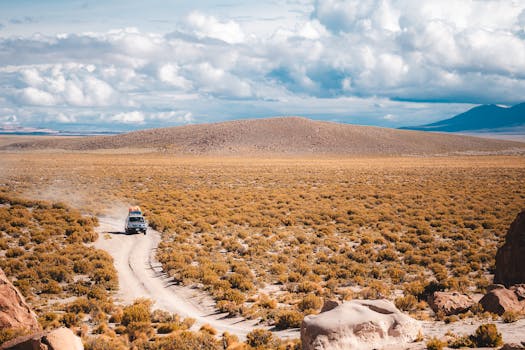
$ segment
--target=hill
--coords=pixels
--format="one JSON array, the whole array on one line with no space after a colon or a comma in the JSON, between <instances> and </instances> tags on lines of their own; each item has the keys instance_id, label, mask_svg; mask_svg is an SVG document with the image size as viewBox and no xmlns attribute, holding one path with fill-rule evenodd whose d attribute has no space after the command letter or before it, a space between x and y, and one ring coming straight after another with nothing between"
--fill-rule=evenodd
<instances>
[{"instance_id":1,"label":"hill","mask_svg":"<svg viewBox=\"0 0 525 350\"><path fill-rule=\"evenodd\" d=\"M419 126L400 128L403 129L415 130L434 131L456 132L469 131L492 131L504 129L510 129L522 126L525 126L525 103L521 103L510 108L506 108L495 105L483 105L475 107L465 112L448 119L425 125Z\"/></svg>"},{"instance_id":2,"label":"hill","mask_svg":"<svg viewBox=\"0 0 525 350\"><path fill-rule=\"evenodd\" d=\"M322 154L345 155L422 155L473 152L495 152L499 153L511 150L525 151L525 143L485 139L458 135L452 135L344 124L312 120L298 117L241 120L210 124L202 124L138 131L118 135L60 139L13 143L0 148L6 150L56 149L84 151L132 148L160 150L178 154L219 155L297 155Z\"/></svg>"}]
</instances>

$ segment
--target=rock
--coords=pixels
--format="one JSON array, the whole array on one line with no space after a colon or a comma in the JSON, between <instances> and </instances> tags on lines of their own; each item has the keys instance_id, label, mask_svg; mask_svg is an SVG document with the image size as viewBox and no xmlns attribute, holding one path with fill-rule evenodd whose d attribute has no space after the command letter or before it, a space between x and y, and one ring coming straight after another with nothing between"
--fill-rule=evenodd
<instances>
[{"instance_id":1,"label":"rock","mask_svg":"<svg viewBox=\"0 0 525 350\"><path fill-rule=\"evenodd\" d=\"M494 279L494 283L504 284L507 287L517 284L525 283L525 270L523 267L523 258L525 255L525 210L523 210L511 224L506 236L504 245L498 249L496 256L496 269Z\"/></svg>"},{"instance_id":2,"label":"rock","mask_svg":"<svg viewBox=\"0 0 525 350\"><path fill-rule=\"evenodd\" d=\"M48 350L47 345L41 343L41 339L44 333L40 332L38 333L34 333L29 335L21 336L6 342L0 347L1 350Z\"/></svg>"},{"instance_id":3,"label":"rock","mask_svg":"<svg viewBox=\"0 0 525 350\"><path fill-rule=\"evenodd\" d=\"M414 341L417 337L421 329L419 322L402 313L390 302L386 300L354 300L344 303L328 311L315 315L305 316L301 326L301 341L303 350L355 349L365 350L393 344L399 344Z\"/></svg>"},{"instance_id":4,"label":"rock","mask_svg":"<svg viewBox=\"0 0 525 350\"><path fill-rule=\"evenodd\" d=\"M340 305L339 301L335 300L325 300L320 312L322 313L333 309Z\"/></svg>"},{"instance_id":5,"label":"rock","mask_svg":"<svg viewBox=\"0 0 525 350\"><path fill-rule=\"evenodd\" d=\"M48 345L49 350L84 350L83 344L80 338L73 333L70 329L62 327L54 330L50 332L43 337L42 342Z\"/></svg>"},{"instance_id":6,"label":"rock","mask_svg":"<svg viewBox=\"0 0 525 350\"><path fill-rule=\"evenodd\" d=\"M520 301L524 299L525 299L525 284L519 284L511 287L510 288L516 295Z\"/></svg>"},{"instance_id":7,"label":"rock","mask_svg":"<svg viewBox=\"0 0 525 350\"><path fill-rule=\"evenodd\" d=\"M16 338L3 344L0 348L0 350L83 350L84 348L81 339L73 333L70 329L62 327L46 333L40 332Z\"/></svg>"},{"instance_id":8,"label":"rock","mask_svg":"<svg viewBox=\"0 0 525 350\"><path fill-rule=\"evenodd\" d=\"M502 350L518 350L525 349L525 346L521 345L523 344L511 343L505 343L502 348L499 349Z\"/></svg>"},{"instance_id":9,"label":"rock","mask_svg":"<svg viewBox=\"0 0 525 350\"><path fill-rule=\"evenodd\" d=\"M428 301L429 305L435 313L442 312L447 316L459 314L468 311L472 305L476 304L473 299L467 295L456 292L441 292L437 291L430 296Z\"/></svg>"},{"instance_id":10,"label":"rock","mask_svg":"<svg viewBox=\"0 0 525 350\"><path fill-rule=\"evenodd\" d=\"M40 326L35 315L25 301L22 295L13 285L5 275L2 269L0 269L0 329L9 328L14 328L25 329L29 331L36 332L41 330Z\"/></svg>"},{"instance_id":11,"label":"rock","mask_svg":"<svg viewBox=\"0 0 525 350\"><path fill-rule=\"evenodd\" d=\"M479 302L483 307L485 311L491 312L500 315L507 311L510 311L518 313L525 311L525 300L519 301L518 296L514 290L503 288L489 288L489 291Z\"/></svg>"}]
</instances>

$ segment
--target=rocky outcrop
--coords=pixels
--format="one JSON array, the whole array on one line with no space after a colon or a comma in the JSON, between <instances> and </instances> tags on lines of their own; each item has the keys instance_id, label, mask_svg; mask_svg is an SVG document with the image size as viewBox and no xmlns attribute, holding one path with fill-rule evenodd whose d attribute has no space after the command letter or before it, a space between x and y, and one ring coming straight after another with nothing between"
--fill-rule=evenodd
<instances>
[{"instance_id":1,"label":"rocky outcrop","mask_svg":"<svg viewBox=\"0 0 525 350\"><path fill-rule=\"evenodd\" d=\"M507 233L504 245L498 249L496 256L496 269L494 279L494 284L502 284L508 287L517 284L525 283L525 270L523 267L523 258L525 255L525 210L523 210L512 223Z\"/></svg>"},{"instance_id":2,"label":"rocky outcrop","mask_svg":"<svg viewBox=\"0 0 525 350\"><path fill-rule=\"evenodd\" d=\"M0 348L2 350L48 350L47 345L41 343L41 339L44 335L43 331L38 333L34 333L29 335L18 337L2 344Z\"/></svg>"},{"instance_id":3,"label":"rocky outcrop","mask_svg":"<svg viewBox=\"0 0 525 350\"><path fill-rule=\"evenodd\" d=\"M43 332L36 333L14 339L3 344L0 348L2 350L83 350L84 348L81 339L73 333L70 329L62 327L45 333Z\"/></svg>"},{"instance_id":4,"label":"rocky outcrop","mask_svg":"<svg viewBox=\"0 0 525 350\"><path fill-rule=\"evenodd\" d=\"M26 329L24 330L35 332L41 330L40 326L35 315L27 304L19 291L13 286L4 273L2 269L0 269L0 329L9 328Z\"/></svg>"},{"instance_id":5,"label":"rocky outcrop","mask_svg":"<svg viewBox=\"0 0 525 350\"><path fill-rule=\"evenodd\" d=\"M328 311L315 315L305 316L301 326L301 340L303 350L356 349L373 349L391 344L399 344L414 341L421 330L419 322L402 313L390 302L386 300L353 300L344 303Z\"/></svg>"},{"instance_id":6,"label":"rocky outcrop","mask_svg":"<svg viewBox=\"0 0 525 350\"><path fill-rule=\"evenodd\" d=\"M49 350L84 350L83 345L81 339L73 333L70 329L62 327L54 330L46 334L42 339L43 343L48 345Z\"/></svg>"},{"instance_id":7,"label":"rocky outcrop","mask_svg":"<svg viewBox=\"0 0 525 350\"><path fill-rule=\"evenodd\" d=\"M445 316L454 315L462 313L468 311L472 305L476 304L473 299L467 295L456 292L441 292L437 291L430 296L428 300L429 305L435 313L442 312Z\"/></svg>"},{"instance_id":8,"label":"rocky outcrop","mask_svg":"<svg viewBox=\"0 0 525 350\"><path fill-rule=\"evenodd\" d=\"M509 311L520 313L525 311L525 300L519 298L521 290L515 287L511 287L511 290L502 285L494 285L489 287L488 292L479 302L486 311L501 315L506 312Z\"/></svg>"}]
</instances>

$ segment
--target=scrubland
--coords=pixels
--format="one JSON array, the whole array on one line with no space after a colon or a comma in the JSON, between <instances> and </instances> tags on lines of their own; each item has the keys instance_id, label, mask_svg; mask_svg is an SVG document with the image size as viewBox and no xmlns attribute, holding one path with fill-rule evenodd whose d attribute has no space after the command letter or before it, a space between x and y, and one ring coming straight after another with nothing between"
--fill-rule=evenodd
<instances>
[{"instance_id":1,"label":"scrubland","mask_svg":"<svg viewBox=\"0 0 525 350\"><path fill-rule=\"evenodd\" d=\"M127 322L118 319L118 309L110 300L111 292L117 285L109 258L102 252L80 245L94 240L93 226L97 223L96 216L108 211L117 203L141 205L150 224L164 235L156 256L164 269L177 283L199 287L212 295L219 310L234 315L261 319L261 323L281 329L299 326L304 315L319 312L324 299L385 298L393 300L398 307L421 319L433 316L425 302L426 296L434 290L457 290L470 293L483 292L491 282L496 248L501 244L509 224L525 204L525 157L344 158L272 159L170 157L160 154L115 155L71 153L56 154L4 153L0 177L2 185L0 265L43 316L42 322L68 322L71 305L91 302L90 293L96 293L97 308L79 309L91 315L96 329L108 343L116 331L140 349L139 341L152 343L161 327L173 337L190 337L186 324L172 315L152 326L152 311L142 312L150 316ZM249 338L255 348L262 341L266 347L286 346L265 340L269 335L260 329ZM67 305L47 301L78 297ZM214 331L203 329L197 337L209 337ZM65 202L79 210L71 209L57 202ZM53 202L36 202L32 199L45 199ZM28 202L12 198L32 198ZM150 308L146 301L141 308Z\"/></svg>"}]
</instances>

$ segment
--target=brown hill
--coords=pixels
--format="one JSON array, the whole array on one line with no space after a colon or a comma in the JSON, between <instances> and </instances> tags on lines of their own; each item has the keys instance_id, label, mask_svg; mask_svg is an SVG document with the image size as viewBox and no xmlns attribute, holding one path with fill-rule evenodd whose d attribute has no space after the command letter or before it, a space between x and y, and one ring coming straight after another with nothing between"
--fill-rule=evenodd
<instances>
[{"instance_id":1,"label":"brown hill","mask_svg":"<svg viewBox=\"0 0 525 350\"><path fill-rule=\"evenodd\" d=\"M297 117L242 120L210 124L203 124L137 131L113 136L102 136L34 141L22 143L14 143L0 148L6 150L43 149L58 149L88 151L106 149L135 148L152 148L180 154L227 155L269 155L273 154L288 155L326 154L341 155L419 155L486 152L491 153L525 153L525 143L487 139L465 136L343 124L311 120Z\"/></svg>"}]
</instances>

